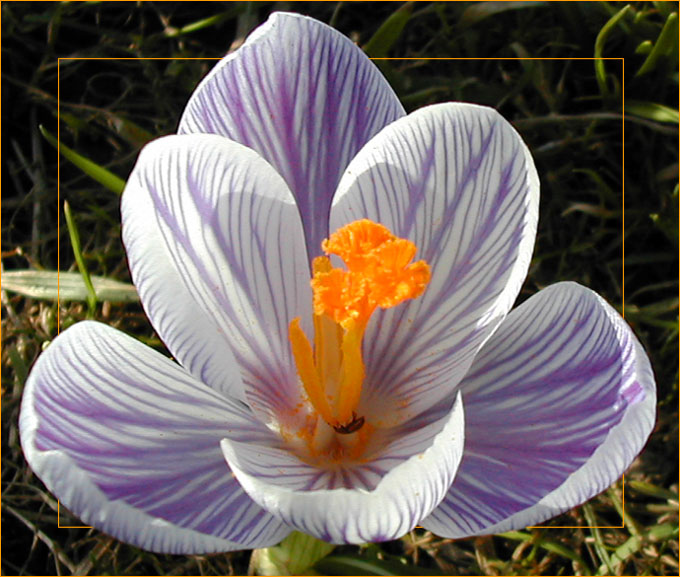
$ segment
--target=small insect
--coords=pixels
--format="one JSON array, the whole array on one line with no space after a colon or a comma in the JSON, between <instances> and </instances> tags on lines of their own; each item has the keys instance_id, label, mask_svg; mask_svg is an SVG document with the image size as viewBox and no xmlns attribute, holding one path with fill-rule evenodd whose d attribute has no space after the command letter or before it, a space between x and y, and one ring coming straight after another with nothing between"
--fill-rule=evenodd
<instances>
[{"instance_id":1,"label":"small insect","mask_svg":"<svg viewBox=\"0 0 680 577\"><path fill-rule=\"evenodd\" d=\"M357 418L356 414L354 411L352 414L352 419L349 423L342 425L337 425L333 427L336 432L340 434L350 434L355 432L362 428L366 418L362 417Z\"/></svg>"}]
</instances>

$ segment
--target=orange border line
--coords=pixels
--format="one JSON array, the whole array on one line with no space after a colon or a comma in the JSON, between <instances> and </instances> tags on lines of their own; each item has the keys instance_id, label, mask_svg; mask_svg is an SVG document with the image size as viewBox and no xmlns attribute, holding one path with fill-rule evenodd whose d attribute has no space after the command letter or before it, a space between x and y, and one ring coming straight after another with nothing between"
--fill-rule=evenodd
<instances>
[{"instance_id":1,"label":"orange border line","mask_svg":"<svg viewBox=\"0 0 680 577\"><path fill-rule=\"evenodd\" d=\"M60 58L57 62L58 81L57 88L57 117L58 121L57 130L57 195L58 199L57 206L57 290L57 308L56 321L57 335L60 334L60 272L60 224L61 217L60 184L60 167L61 163L60 140L60 127L61 123L60 116ZM59 500L58 502L58 514L59 512Z\"/></svg>"},{"instance_id":2,"label":"orange border line","mask_svg":"<svg viewBox=\"0 0 680 577\"><path fill-rule=\"evenodd\" d=\"M99 60L116 61L120 60L127 61L150 60L154 61L179 60L213 60L217 61L222 59L224 57L59 57L57 61L64 61L69 60L78 61Z\"/></svg>"},{"instance_id":3,"label":"orange border line","mask_svg":"<svg viewBox=\"0 0 680 577\"><path fill-rule=\"evenodd\" d=\"M457 60L472 61L487 60L502 61L525 60L542 60L571 61L614 60L623 60L623 57L534 57L402 57L369 57L371 61L380 60L417 60L428 61L432 60L436 61L441 60Z\"/></svg>"},{"instance_id":4,"label":"orange border line","mask_svg":"<svg viewBox=\"0 0 680 577\"><path fill-rule=\"evenodd\" d=\"M622 237L622 263L621 267L622 283L621 305L622 311L622 316L625 320L625 169L625 83L625 58L622 58L622 82L621 86L622 94L622 119L621 123L622 135L622 172L621 176L622 188L622 227L621 231Z\"/></svg>"},{"instance_id":5,"label":"orange border line","mask_svg":"<svg viewBox=\"0 0 680 577\"><path fill-rule=\"evenodd\" d=\"M411 61L415 60L426 61L459 60L471 61L490 60L499 61L542 60L553 61L577 61L616 60L621 61L622 69L622 174L622 290L621 301L622 317L625 317L625 127L625 57L577 57L573 58L563 57L481 57L477 58L469 57L398 58L382 57L369 59L373 61ZM223 57L58 57L57 62L58 79L57 92L57 181L58 215L61 213L60 190L60 164L61 160L60 149L60 68L61 61L88 60L123 60L127 61L138 60L211 60L218 61ZM622 522L620 526L527 526L526 529L618 529L625 528L625 474L622 474ZM60 250L60 217L58 216L57 223L58 244L57 251L57 335L60 331L60 305L59 292ZM60 526L60 503L58 499L57 515L58 519L57 528L94 528L91 526Z\"/></svg>"}]
</instances>

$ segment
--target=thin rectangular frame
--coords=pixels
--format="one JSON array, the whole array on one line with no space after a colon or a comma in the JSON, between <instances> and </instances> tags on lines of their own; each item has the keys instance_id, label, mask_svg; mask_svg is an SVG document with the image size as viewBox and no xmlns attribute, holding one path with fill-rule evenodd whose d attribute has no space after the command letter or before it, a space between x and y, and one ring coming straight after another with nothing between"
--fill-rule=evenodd
<instances>
[{"instance_id":1,"label":"thin rectangular frame","mask_svg":"<svg viewBox=\"0 0 680 577\"><path fill-rule=\"evenodd\" d=\"M551 61L555 60L574 61L582 60L593 61L599 60L612 61L620 61L622 78L621 84L622 116L621 120L622 138L622 166L621 170L622 224L621 307L621 315L625 320L625 57L580 57L574 58L562 57L442 57L420 58L416 57L400 58L380 57L382 58L369 58L374 61L455 61L459 60L468 61L511 61L532 60ZM57 62L57 121L57 214L61 214L60 185L61 144L60 133L60 108L61 104L60 91L60 71L61 61L69 61L94 60L98 61L125 60L152 60L156 61L183 60L219 61L223 57L58 57ZM622 522L620 526L527 526L526 529L620 529L625 528L625 474L622 474L622 500L621 504ZM60 334L60 299L59 295L60 283L59 277L60 267L60 218L57 217L57 313L56 317L57 329L57 334ZM57 516L57 528L94 528L91 526L60 526L60 502L58 499Z\"/></svg>"}]
</instances>

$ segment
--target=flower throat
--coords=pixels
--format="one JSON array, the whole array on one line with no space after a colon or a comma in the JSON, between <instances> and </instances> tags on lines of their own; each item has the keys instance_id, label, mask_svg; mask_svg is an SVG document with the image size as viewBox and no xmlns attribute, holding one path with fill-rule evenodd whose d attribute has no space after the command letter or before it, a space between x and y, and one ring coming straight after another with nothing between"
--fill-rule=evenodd
<instances>
[{"instance_id":1,"label":"flower throat","mask_svg":"<svg viewBox=\"0 0 680 577\"><path fill-rule=\"evenodd\" d=\"M299 325L299 318L293 319L289 326L289 337L298 373L311 404L318 415L339 434L352 434L363 427L366 418L357 414L365 374L361 348L364 332L370 317L377 307L387 309L422 294L430 279L430 266L423 260L412 263L417 247L410 241L396 237L386 227L363 218L339 229L321 244L324 253L340 257L348 269L333 268L329 256L321 256L314 259L312 280L314 317L314 347Z\"/></svg>"}]
</instances>

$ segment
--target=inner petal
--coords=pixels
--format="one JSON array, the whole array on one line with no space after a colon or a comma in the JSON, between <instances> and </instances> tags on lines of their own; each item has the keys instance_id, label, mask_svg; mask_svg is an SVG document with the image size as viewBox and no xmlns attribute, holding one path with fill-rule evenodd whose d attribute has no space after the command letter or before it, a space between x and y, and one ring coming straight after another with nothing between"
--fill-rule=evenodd
<instances>
[{"instance_id":1,"label":"inner petal","mask_svg":"<svg viewBox=\"0 0 680 577\"><path fill-rule=\"evenodd\" d=\"M256 152L220 136L204 134L164 137L145 146L131 175L122 200L123 234L132 276L150 320L176 359L200 380L246 402L263 422L277 424L283 414L298 417L293 412L301 397L287 338L290 319L311 308L312 294L308 283L309 267L302 226L293 196L280 176ZM303 328L311 332L311 314L301 318Z\"/></svg>"},{"instance_id":2,"label":"inner petal","mask_svg":"<svg viewBox=\"0 0 680 577\"><path fill-rule=\"evenodd\" d=\"M250 35L242 47L222 60L194 92L181 119L178 133L220 134L255 151L281 175L294 196L303 224L307 252L314 256L319 254L321 240L328 235L328 217L331 201L344 170L355 155L381 129L404 115L404 110L395 94L378 69L353 42L333 28L313 19L295 14L273 13L267 22Z\"/></svg>"},{"instance_id":3,"label":"inner petal","mask_svg":"<svg viewBox=\"0 0 680 577\"><path fill-rule=\"evenodd\" d=\"M460 396L451 411L428 426L415 428L402 425L391 430L375 431L377 453L370 453L354 466L344 463L328 467L314 466L298 459L287 450L268 447L255 451L242 443L224 439L221 445L226 459L240 484L253 500L296 529L333 543L359 543L383 541L398 538L411 529L437 505L454 479L462 454L464 438L464 420Z\"/></svg>"},{"instance_id":4,"label":"inner petal","mask_svg":"<svg viewBox=\"0 0 680 577\"><path fill-rule=\"evenodd\" d=\"M368 326L364 341L366 377L362 402L382 413L381 420L394 424L408 421L444 399L451 399L457 383L465 376L476 354L511 307L526 274L535 237L539 186L537 174L529 151L511 125L492 109L461 103L446 103L423 108L389 125L357 154L342 180L335 195L330 220L332 230L363 216L382 223L395 234L416 243L419 257L425 259L432 269L431 281L422 297L388 310L378 310Z\"/></svg>"}]
</instances>

